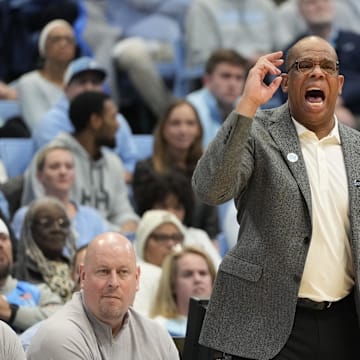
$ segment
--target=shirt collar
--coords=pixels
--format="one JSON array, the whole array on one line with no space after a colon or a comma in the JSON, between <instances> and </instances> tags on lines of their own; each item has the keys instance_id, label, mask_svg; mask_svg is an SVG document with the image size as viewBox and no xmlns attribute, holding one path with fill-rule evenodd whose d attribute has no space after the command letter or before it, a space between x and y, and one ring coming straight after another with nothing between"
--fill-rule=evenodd
<instances>
[{"instance_id":1,"label":"shirt collar","mask_svg":"<svg viewBox=\"0 0 360 360\"><path fill-rule=\"evenodd\" d=\"M330 132L324 139L329 139L333 138L336 139L337 143L341 145L341 141L339 131L339 127L338 120L335 114L334 113L334 118L335 122L334 126ZM297 133L299 138L301 138L308 134L312 134L316 136L314 132L308 129L300 123L293 117L292 118Z\"/></svg>"}]
</instances>

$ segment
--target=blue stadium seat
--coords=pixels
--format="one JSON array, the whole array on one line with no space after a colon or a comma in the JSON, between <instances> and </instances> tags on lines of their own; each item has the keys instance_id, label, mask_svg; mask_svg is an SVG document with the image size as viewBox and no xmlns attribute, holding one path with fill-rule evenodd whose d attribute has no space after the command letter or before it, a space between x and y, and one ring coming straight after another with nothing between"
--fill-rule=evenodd
<instances>
[{"instance_id":1,"label":"blue stadium seat","mask_svg":"<svg viewBox=\"0 0 360 360\"><path fill-rule=\"evenodd\" d=\"M9 118L21 115L19 103L17 100L0 100L0 118L1 124L5 123Z\"/></svg>"},{"instance_id":2,"label":"blue stadium seat","mask_svg":"<svg viewBox=\"0 0 360 360\"><path fill-rule=\"evenodd\" d=\"M0 157L3 162L6 169L9 177L14 177L20 175L22 175L30 163L34 153L34 146L32 138L0 138Z\"/></svg>"},{"instance_id":3,"label":"blue stadium seat","mask_svg":"<svg viewBox=\"0 0 360 360\"><path fill-rule=\"evenodd\" d=\"M142 160L151 156L153 152L153 135L151 134L133 134L133 136L137 149L137 154L138 156L137 161Z\"/></svg>"}]
</instances>

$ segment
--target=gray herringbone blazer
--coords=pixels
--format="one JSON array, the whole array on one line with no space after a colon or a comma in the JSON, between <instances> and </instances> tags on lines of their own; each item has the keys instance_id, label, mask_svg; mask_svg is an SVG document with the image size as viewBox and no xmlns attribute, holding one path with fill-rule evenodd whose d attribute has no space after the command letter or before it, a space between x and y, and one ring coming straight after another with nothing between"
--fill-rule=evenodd
<instances>
[{"instance_id":1,"label":"gray herringbone blazer","mask_svg":"<svg viewBox=\"0 0 360 360\"><path fill-rule=\"evenodd\" d=\"M220 204L232 198L236 201L240 226L238 243L225 257L220 266L214 289L204 322L200 342L205 345L232 354L248 358L261 359L272 359L285 344L292 329L299 287L312 232L310 187L298 137L289 113L288 105L258 112L254 121L232 112L198 164L193 177L193 187L197 195L208 204ZM354 260L356 275L355 297L358 307L359 293L360 220L360 133L339 123L339 128L348 180L351 229L351 248ZM292 153L297 155L297 161L289 161L287 155Z\"/></svg>"}]
</instances>

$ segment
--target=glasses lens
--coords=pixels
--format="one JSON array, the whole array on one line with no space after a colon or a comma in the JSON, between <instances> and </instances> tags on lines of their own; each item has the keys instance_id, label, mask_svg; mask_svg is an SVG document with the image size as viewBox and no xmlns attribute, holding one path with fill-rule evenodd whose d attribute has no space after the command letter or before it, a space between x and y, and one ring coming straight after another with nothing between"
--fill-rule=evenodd
<instances>
[{"instance_id":1,"label":"glasses lens","mask_svg":"<svg viewBox=\"0 0 360 360\"><path fill-rule=\"evenodd\" d=\"M67 229L70 225L69 221L67 219L63 218L54 219L47 217L42 217L44 218L39 218L34 220L34 224L38 226L40 226L44 228L49 228L53 226L55 224L60 227L64 229Z\"/></svg>"},{"instance_id":2,"label":"glasses lens","mask_svg":"<svg viewBox=\"0 0 360 360\"><path fill-rule=\"evenodd\" d=\"M338 66L336 62L328 60L323 60L318 63L311 60L300 60L296 62L298 71L305 73L312 72L316 65L319 65L322 71L328 74L332 75L336 73L337 72Z\"/></svg>"}]
</instances>

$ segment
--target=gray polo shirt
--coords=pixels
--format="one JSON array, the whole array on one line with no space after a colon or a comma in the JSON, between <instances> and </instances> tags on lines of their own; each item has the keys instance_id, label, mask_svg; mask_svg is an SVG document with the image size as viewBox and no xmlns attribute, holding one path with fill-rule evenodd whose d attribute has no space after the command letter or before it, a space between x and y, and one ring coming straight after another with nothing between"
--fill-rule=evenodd
<instances>
[{"instance_id":1,"label":"gray polo shirt","mask_svg":"<svg viewBox=\"0 0 360 360\"><path fill-rule=\"evenodd\" d=\"M113 338L111 327L97 320L86 308L83 301L81 292L77 292L65 306L42 324L32 341L27 353L27 360L49 359L56 360L91 360L113 360L117 359L126 360L179 360L179 355L174 343L166 330L152 320L145 317L130 308L123 327L117 335Z\"/></svg>"}]
</instances>

